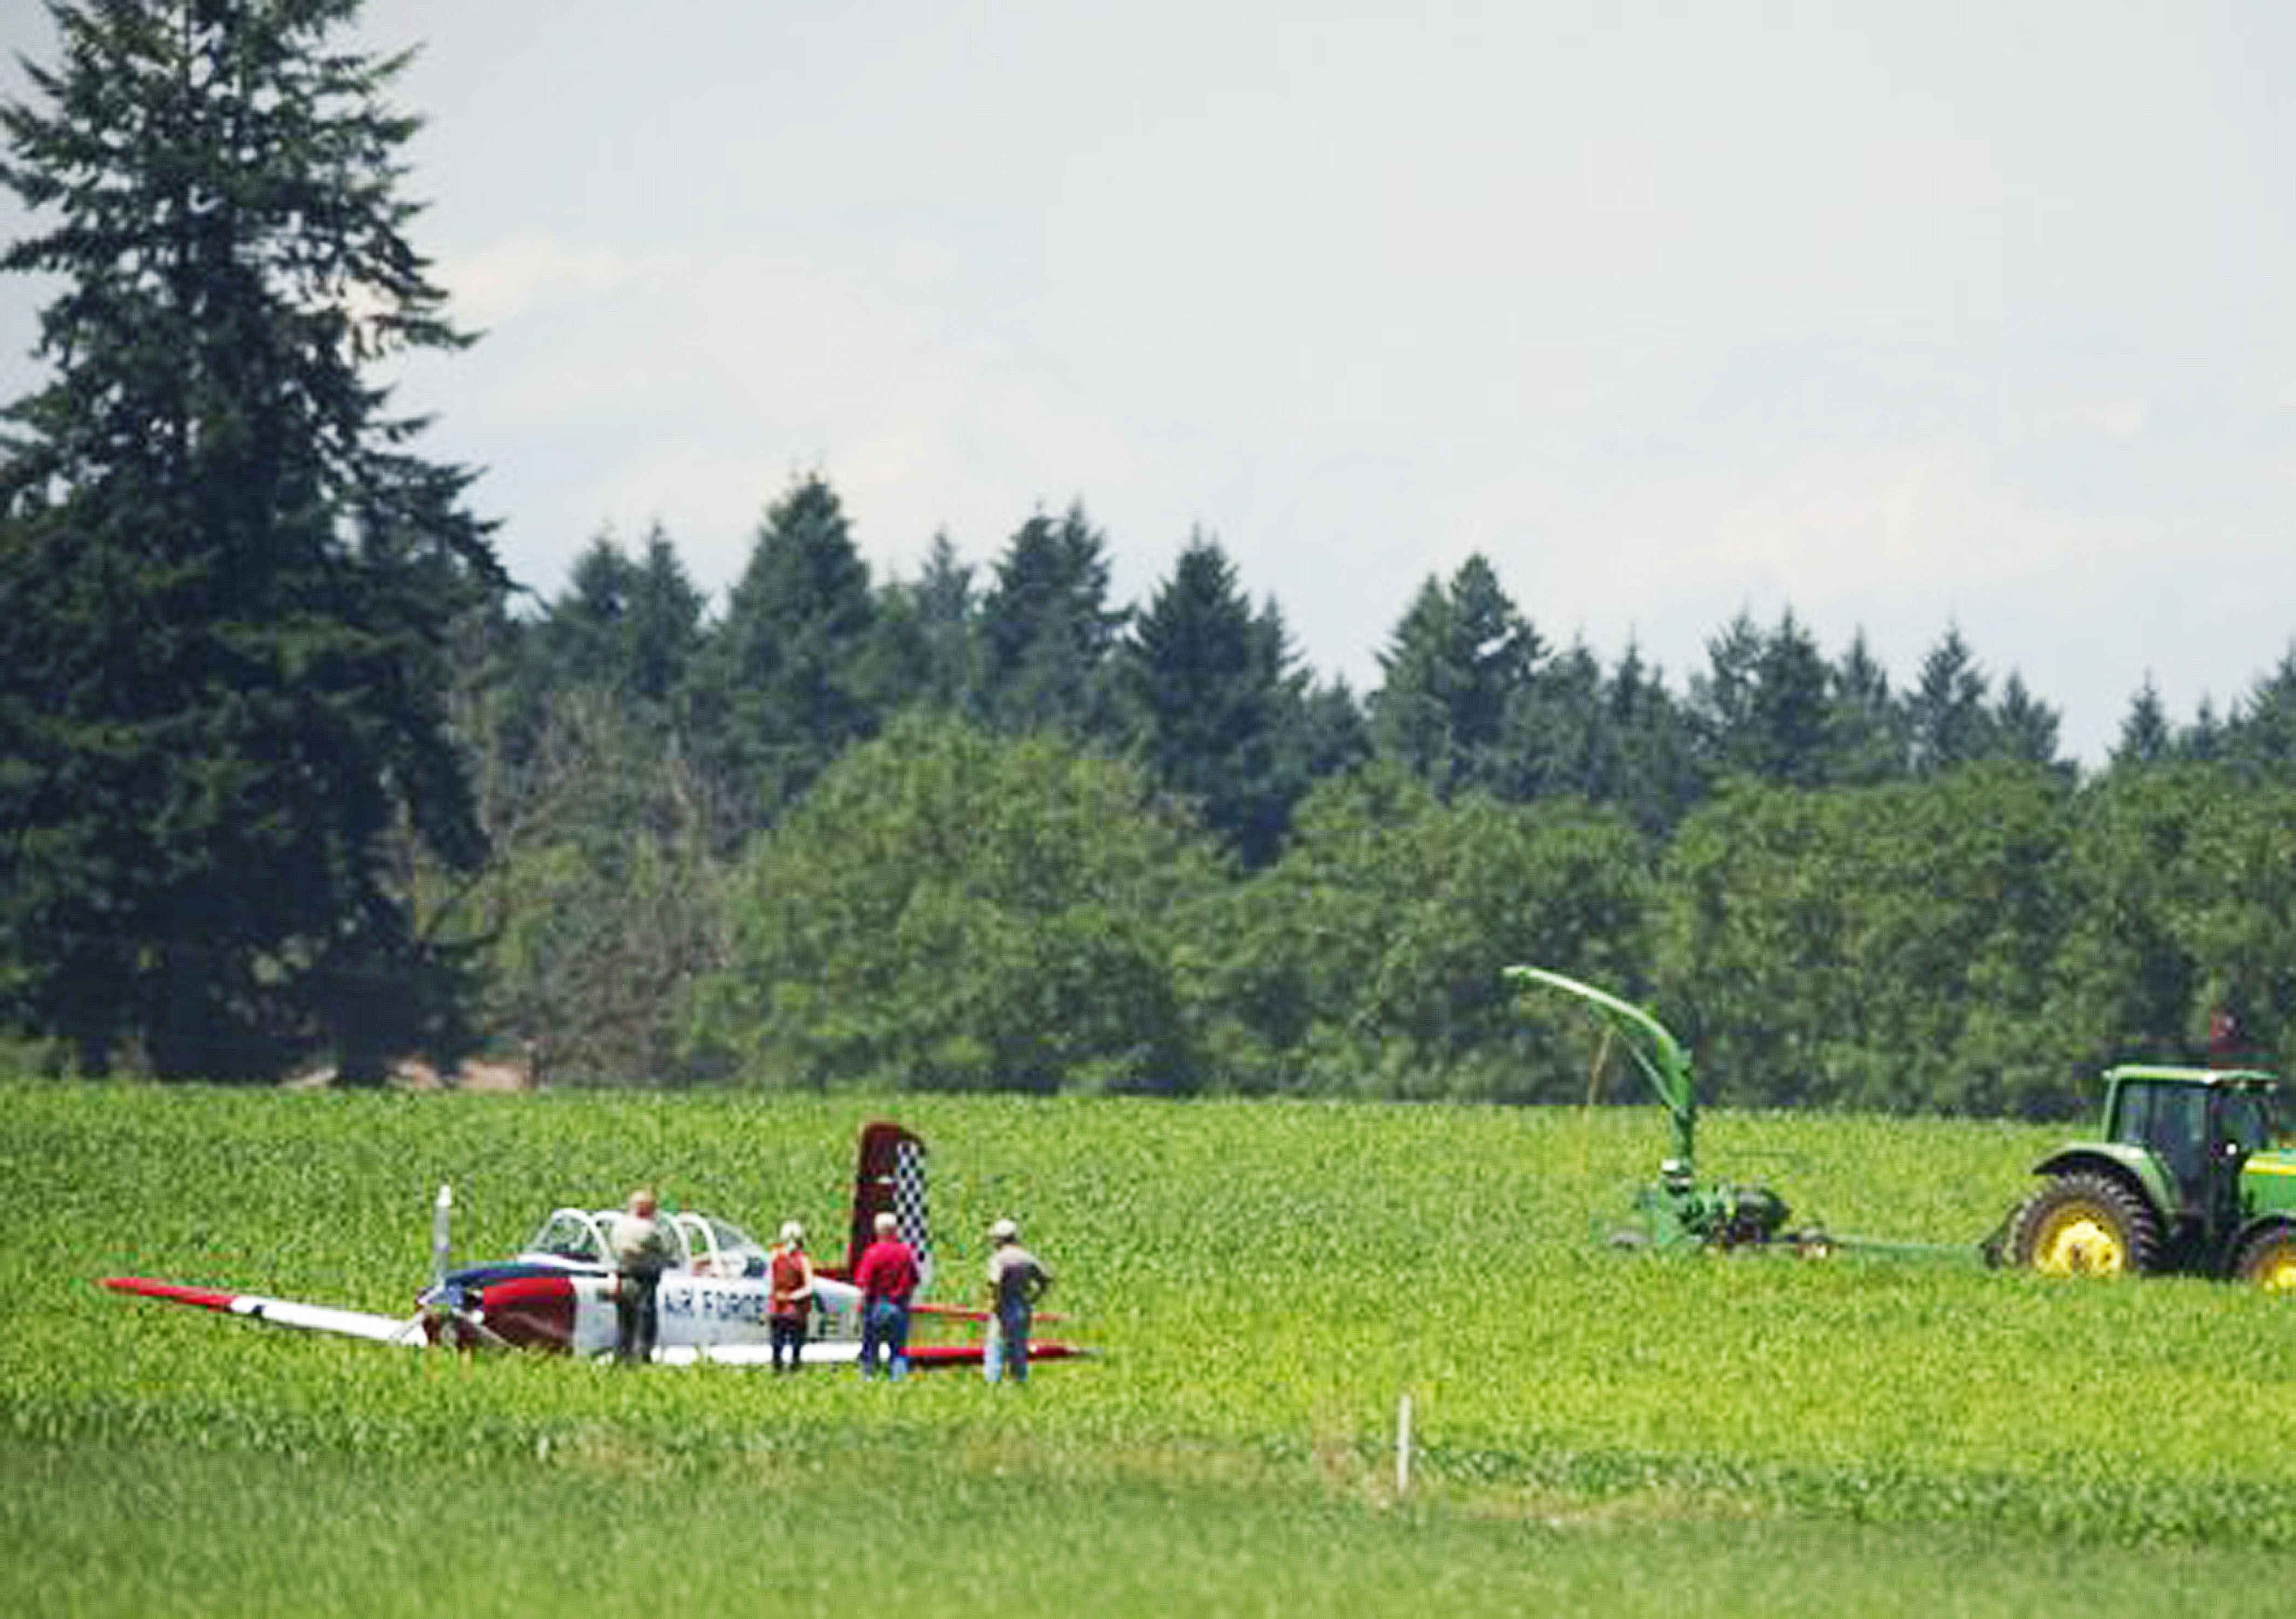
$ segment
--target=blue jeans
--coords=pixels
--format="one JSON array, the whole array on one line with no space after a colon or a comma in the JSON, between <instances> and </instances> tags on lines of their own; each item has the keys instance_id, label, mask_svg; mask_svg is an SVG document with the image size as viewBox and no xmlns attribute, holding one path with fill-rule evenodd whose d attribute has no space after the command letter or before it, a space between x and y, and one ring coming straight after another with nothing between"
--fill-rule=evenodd
<instances>
[{"instance_id":1,"label":"blue jeans","mask_svg":"<svg viewBox=\"0 0 2296 1619\"><path fill-rule=\"evenodd\" d=\"M865 1304L859 1368L863 1377L874 1376L881 1345L887 1358L889 1375L896 1380L904 1377L907 1369L906 1344L910 1316L906 1303L888 1299L874 1299Z\"/></svg>"},{"instance_id":2,"label":"blue jeans","mask_svg":"<svg viewBox=\"0 0 2296 1619\"><path fill-rule=\"evenodd\" d=\"M999 1306L988 1335L983 1363L985 1379L991 1384L998 1382L1007 1370L1014 1382L1026 1382L1028 1372L1028 1345L1032 1313L1025 1305L1016 1309Z\"/></svg>"}]
</instances>

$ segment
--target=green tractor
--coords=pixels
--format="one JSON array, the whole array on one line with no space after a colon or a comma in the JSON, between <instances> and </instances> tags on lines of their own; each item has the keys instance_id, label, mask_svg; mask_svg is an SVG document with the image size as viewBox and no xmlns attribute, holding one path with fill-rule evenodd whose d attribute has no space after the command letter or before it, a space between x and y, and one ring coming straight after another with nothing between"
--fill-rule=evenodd
<instances>
[{"instance_id":1,"label":"green tractor","mask_svg":"<svg viewBox=\"0 0 2296 1619\"><path fill-rule=\"evenodd\" d=\"M2013 1212L1987 1246L1989 1258L2049 1275L2179 1273L2234 1278L2268 1288L2296 1289L2296 1151L2276 1147L2275 1076L2256 1071L2125 1065L2106 1072L2101 1140L2068 1145L2035 1166L2043 1183Z\"/></svg>"}]
</instances>

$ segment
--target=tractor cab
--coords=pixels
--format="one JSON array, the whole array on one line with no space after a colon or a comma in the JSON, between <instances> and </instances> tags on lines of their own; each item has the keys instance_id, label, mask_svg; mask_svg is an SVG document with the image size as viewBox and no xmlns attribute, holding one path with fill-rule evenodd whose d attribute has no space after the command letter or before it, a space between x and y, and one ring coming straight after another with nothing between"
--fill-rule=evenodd
<instances>
[{"instance_id":1,"label":"tractor cab","mask_svg":"<svg viewBox=\"0 0 2296 1619\"><path fill-rule=\"evenodd\" d=\"M2161 1208L2173 1224L2218 1229L2240 1217L2242 1169L2252 1155L2273 1146L2275 1077L2262 1072L2128 1065L2107 1071L2104 1121L2107 1140L2146 1153L2157 1166Z\"/></svg>"}]
</instances>

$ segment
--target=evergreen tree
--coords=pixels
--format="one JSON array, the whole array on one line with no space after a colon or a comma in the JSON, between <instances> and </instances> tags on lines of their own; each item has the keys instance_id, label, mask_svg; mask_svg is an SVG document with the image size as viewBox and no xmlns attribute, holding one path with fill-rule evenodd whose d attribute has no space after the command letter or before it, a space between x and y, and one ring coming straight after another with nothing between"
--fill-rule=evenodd
<instances>
[{"instance_id":1,"label":"evergreen tree","mask_svg":"<svg viewBox=\"0 0 2296 1619\"><path fill-rule=\"evenodd\" d=\"M1757 752L1753 709L1765 637L1748 612L1742 610L1707 644L1708 665L1705 673L1692 677L1689 691L1689 713L1702 763L1716 777L1754 774Z\"/></svg>"},{"instance_id":2,"label":"evergreen tree","mask_svg":"<svg viewBox=\"0 0 2296 1619\"><path fill-rule=\"evenodd\" d=\"M2063 768L2059 742L2060 719L2056 711L2032 696L2018 673L2013 670L2005 682L1990 726L1995 757L2056 768Z\"/></svg>"},{"instance_id":3,"label":"evergreen tree","mask_svg":"<svg viewBox=\"0 0 2296 1619\"><path fill-rule=\"evenodd\" d=\"M806 476L766 513L743 575L732 592L725 620L709 633L698 656L691 691L698 745L714 768L735 818L722 833L729 842L771 823L852 743L875 734L882 707L875 686L876 606L865 563L855 546L840 499L819 476Z\"/></svg>"},{"instance_id":4,"label":"evergreen tree","mask_svg":"<svg viewBox=\"0 0 2296 1619\"><path fill-rule=\"evenodd\" d=\"M1606 726L1615 760L1616 777L1599 796L1618 804L1644 834L1660 834L1673 827L1709 791L1689 719L1668 690L1661 670L1644 668L1638 648L1631 645L1605 684Z\"/></svg>"},{"instance_id":5,"label":"evergreen tree","mask_svg":"<svg viewBox=\"0 0 2296 1619\"><path fill-rule=\"evenodd\" d=\"M2223 727L2217 757L2252 779L2284 782L2296 780L2296 648L2291 648L2267 675L2257 682L2247 697L2227 719Z\"/></svg>"},{"instance_id":6,"label":"evergreen tree","mask_svg":"<svg viewBox=\"0 0 2296 1619\"><path fill-rule=\"evenodd\" d=\"M1581 642L1545 661L1507 709L1502 753L1505 760L1504 779L1494 784L1504 797L1518 802L1557 795L1593 799L1604 794L1616 780L1614 741L1607 729L1600 662Z\"/></svg>"},{"instance_id":7,"label":"evergreen tree","mask_svg":"<svg viewBox=\"0 0 2296 1619\"><path fill-rule=\"evenodd\" d=\"M1445 797L1479 786L1500 792L1522 775L1505 755L1508 709L1526 693L1545 651L1538 633L1505 593L1489 563L1479 555L1468 557L1447 586L1431 578L1423 585L1381 657L1384 683L1371 702L1374 743L1382 755L1396 760Z\"/></svg>"},{"instance_id":8,"label":"evergreen tree","mask_svg":"<svg viewBox=\"0 0 2296 1619\"><path fill-rule=\"evenodd\" d=\"M378 61L340 45L357 0L150 0L150 4L53 4L62 66L27 65L36 101L4 108L5 180L45 226L9 247L0 268L56 279L39 331L52 380L12 407L0 481L0 1018L70 1041L92 1070L138 1056L161 1075L262 1075L328 1044L349 1073L373 1073L388 1049L451 1038L461 996L452 961L429 941L388 854L401 826L450 866L474 868L484 851L467 779L444 726L442 645L454 618L504 583L483 527L463 509L472 472L414 455L419 423L392 416L367 367L408 349L462 345L407 232L397 154L417 126L383 101L404 57Z\"/></svg>"},{"instance_id":9,"label":"evergreen tree","mask_svg":"<svg viewBox=\"0 0 2296 1619\"><path fill-rule=\"evenodd\" d=\"M553 604L537 637L554 683L570 681L614 692L658 718L667 713L701 644L705 596L692 582L668 538L658 527L650 532L642 559L632 559L611 537L602 536L578 558L570 576L569 589Z\"/></svg>"},{"instance_id":10,"label":"evergreen tree","mask_svg":"<svg viewBox=\"0 0 2296 1619\"><path fill-rule=\"evenodd\" d=\"M701 646L708 597L693 581L667 535L657 526L651 530L625 594L619 660L624 686L649 706L668 708L689 678L692 663Z\"/></svg>"},{"instance_id":11,"label":"evergreen tree","mask_svg":"<svg viewBox=\"0 0 2296 1619\"><path fill-rule=\"evenodd\" d=\"M1128 613L1108 606L1110 579L1103 537L1091 526L1080 504L1073 504L1059 519L1033 515L1012 538L980 605L981 711L994 728L1013 735L1049 729L1075 737L1112 740L1116 727L1108 663Z\"/></svg>"},{"instance_id":12,"label":"evergreen tree","mask_svg":"<svg viewBox=\"0 0 2296 1619\"><path fill-rule=\"evenodd\" d=\"M2195 762L2215 762L2224 755L2228 722L2218 716L2212 700L2204 697L2199 706L2193 723L2181 736L2178 750L2181 758Z\"/></svg>"},{"instance_id":13,"label":"evergreen tree","mask_svg":"<svg viewBox=\"0 0 2296 1619\"><path fill-rule=\"evenodd\" d=\"M1836 764L1834 675L1812 636L1788 608L1772 630L1763 631L1742 610L1709 645L1709 671L1692 686L1693 711L1704 758L1712 771L1787 785L1821 786L1832 778Z\"/></svg>"},{"instance_id":14,"label":"evergreen tree","mask_svg":"<svg viewBox=\"0 0 2296 1619\"><path fill-rule=\"evenodd\" d=\"M1907 716L1911 763L1915 775L1931 777L1992 755L1995 750L1992 711L1988 704L1989 684L1956 626L1950 626L1936 647L1925 657L1917 685L1908 697Z\"/></svg>"},{"instance_id":15,"label":"evergreen tree","mask_svg":"<svg viewBox=\"0 0 2296 1619\"><path fill-rule=\"evenodd\" d=\"M1828 724L1830 671L1815 640L1788 609L1764 640L1755 663L1748 718L1751 728L1746 751L1752 773L1765 780L1789 785L1823 785L1830 774Z\"/></svg>"},{"instance_id":16,"label":"evergreen tree","mask_svg":"<svg viewBox=\"0 0 2296 1619\"><path fill-rule=\"evenodd\" d=\"M2110 760L2116 768L2137 768L2165 763L2173 756L2174 739L2152 677L2149 671L2128 710Z\"/></svg>"},{"instance_id":17,"label":"evergreen tree","mask_svg":"<svg viewBox=\"0 0 2296 1619\"><path fill-rule=\"evenodd\" d=\"M946 531L936 534L917 579L890 582L880 597L880 662L883 689L891 708L918 706L937 714L955 715L971 713L980 678L978 607L971 568L961 562Z\"/></svg>"},{"instance_id":18,"label":"evergreen tree","mask_svg":"<svg viewBox=\"0 0 2296 1619\"><path fill-rule=\"evenodd\" d=\"M1301 718L1303 755L1308 778L1313 783L1349 772L1369 760L1375 751L1363 705L1343 678L1312 681L1304 694Z\"/></svg>"},{"instance_id":19,"label":"evergreen tree","mask_svg":"<svg viewBox=\"0 0 2296 1619\"><path fill-rule=\"evenodd\" d=\"M1133 623L1119 653L1119 678L1144 759L1159 785L1198 804L1207 826L1220 836L1250 868L1267 864L1281 847L1293 804L1307 785L1300 677L1280 617L1272 606L1256 614L1239 589L1234 571L1218 543L1199 533L1181 554L1172 575Z\"/></svg>"},{"instance_id":20,"label":"evergreen tree","mask_svg":"<svg viewBox=\"0 0 2296 1619\"><path fill-rule=\"evenodd\" d=\"M1906 744L1904 718L1885 669L1873 654L1861 629L1831 670L1828 724L1829 779L1835 784L1852 786L1873 785L1902 778L1906 772Z\"/></svg>"}]
</instances>

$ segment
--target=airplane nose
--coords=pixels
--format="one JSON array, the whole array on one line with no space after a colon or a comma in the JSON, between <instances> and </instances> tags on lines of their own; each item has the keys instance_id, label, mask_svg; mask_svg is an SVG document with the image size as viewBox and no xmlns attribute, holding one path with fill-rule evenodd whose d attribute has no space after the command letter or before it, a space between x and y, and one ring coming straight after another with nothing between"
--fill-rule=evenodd
<instances>
[{"instance_id":1,"label":"airplane nose","mask_svg":"<svg viewBox=\"0 0 2296 1619\"><path fill-rule=\"evenodd\" d=\"M573 1344L576 1300L571 1278L561 1276L520 1278L496 1283L480 1291L476 1306L486 1330L512 1346L547 1352L569 1352Z\"/></svg>"}]
</instances>

